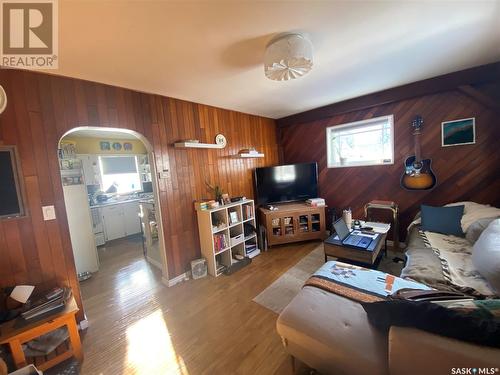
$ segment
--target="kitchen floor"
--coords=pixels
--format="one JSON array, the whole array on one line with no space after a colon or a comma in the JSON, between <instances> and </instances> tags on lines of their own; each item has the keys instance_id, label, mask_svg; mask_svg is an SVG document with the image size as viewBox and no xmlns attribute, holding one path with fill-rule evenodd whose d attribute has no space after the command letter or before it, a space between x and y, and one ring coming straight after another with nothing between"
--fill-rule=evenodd
<instances>
[{"instance_id":1,"label":"kitchen floor","mask_svg":"<svg viewBox=\"0 0 500 375\"><path fill-rule=\"evenodd\" d=\"M233 373L244 374L292 374L291 363L275 330L277 314L253 302L253 298L318 245L317 242L279 246L254 258L252 264L230 276L212 277L188 281L167 289L161 281L161 272L155 267L146 262L142 254L141 237L117 240L100 250L101 268L95 276L81 284L84 306L90 326L83 335L84 362L81 367L72 359L44 373L49 375L62 374L174 374L185 375Z\"/></svg>"}]
</instances>

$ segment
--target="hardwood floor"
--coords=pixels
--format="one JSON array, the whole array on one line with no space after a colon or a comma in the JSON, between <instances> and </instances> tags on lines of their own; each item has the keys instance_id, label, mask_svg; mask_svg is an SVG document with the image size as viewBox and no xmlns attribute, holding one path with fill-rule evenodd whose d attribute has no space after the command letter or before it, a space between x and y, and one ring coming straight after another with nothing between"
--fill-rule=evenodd
<instances>
[{"instance_id":1,"label":"hardwood floor","mask_svg":"<svg viewBox=\"0 0 500 375\"><path fill-rule=\"evenodd\" d=\"M281 374L292 374L291 363L283 348L275 328L276 314L251 300L288 269L316 247L319 242L312 242L276 247L256 257L251 265L230 276L210 277L198 280L191 280L170 288L161 283L159 271L144 260L140 241L120 240L100 251L101 269L94 277L81 285L83 300L90 326L83 338L84 358L81 374Z\"/></svg>"}]
</instances>

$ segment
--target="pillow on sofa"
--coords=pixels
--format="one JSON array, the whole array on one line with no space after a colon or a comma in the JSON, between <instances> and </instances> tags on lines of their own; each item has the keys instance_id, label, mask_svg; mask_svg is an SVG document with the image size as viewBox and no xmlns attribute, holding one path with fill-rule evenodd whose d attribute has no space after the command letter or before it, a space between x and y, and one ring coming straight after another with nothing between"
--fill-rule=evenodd
<instances>
[{"instance_id":1,"label":"pillow on sofa","mask_svg":"<svg viewBox=\"0 0 500 375\"><path fill-rule=\"evenodd\" d=\"M483 318L470 314L466 314L457 310L449 309L431 302L418 302L403 300L389 300L371 303L362 303L363 308L367 313L370 324L383 331L388 331L391 326L412 327L436 334L461 340L477 344L500 348L500 321L489 318Z\"/></svg>"},{"instance_id":2,"label":"pillow on sofa","mask_svg":"<svg viewBox=\"0 0 500 375\"><path fill-rule=\"evenodd\" d=\"M484 218L476 221L469 226L466 232L466 239L472 244L474 244L478 239L482 233L495 218Z\"/></svg>"},{"instance_id":3,"label":"pillow on sofa","mask_svg":"<svg viewBox=\"0 0 500 375\"><path fill-rule=\"evenodd\" d=\"M481 275L487 280L496 293L500 295L500 219L494 219L481 234L479 238L474 244L472 254L472 262Z\"/></svg>"},{"instance_id":4,"label":"pillow on sofa","mask_svg":"<svg viewBox=\"0 0 500 375\"><path fill-rule=\"evenodd\" d=\"M464 209L463 205L447 207L437 207L425 205L421 205L421 220L422 230L463 237L464 235L461 225L461 219L463 215Z\"/></svg>"}]
</instances>

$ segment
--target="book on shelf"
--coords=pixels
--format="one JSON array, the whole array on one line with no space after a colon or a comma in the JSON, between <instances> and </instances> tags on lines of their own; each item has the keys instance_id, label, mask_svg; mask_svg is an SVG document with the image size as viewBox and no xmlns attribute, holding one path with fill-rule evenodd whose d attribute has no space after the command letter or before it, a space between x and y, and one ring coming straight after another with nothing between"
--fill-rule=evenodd
<instances>
[{"instance_id":1,"label":"book on shelf","mask_svg":"<svg viewBox=\"0 0 500 375\"><path fill-rule=\"evenodd\" d=\"M217 252L218 252L228 247L229 247L229 245L226 234L215 234L213 235L214 241L214 251Z\"/></svg>"},{"instance_id":2,"label":"book on shelf","mask_svg":"<svg viewBox=\"0 0 500 375\"><path fill-rule=\"evenodd\" d=\"M248 205L243 205L243 212L245 220L248 219L253 218L253 210L252 206L247 204Z\"/></svg>"},{"instance_id":3,"label":"book on shelf","mask_svg":"<svg viewBox=\"0 0 500 375\"><path fill-rule=\"evenodd\" d=\"M251 254L257 250L257 247L254 248L246 250L246 255L247 255Z\"/></svg>"},{"instance_id":4,"label":"book on shelf","mask_svg":"<svg viewBox=\"0 0 500 375\"><path fill-rule=\"evenodd\" d=\"M257 244L255 243L246 243L245 246L245 253L247 254L251 253L256 250L257 250Z\"/></svg>"}]
</instances>

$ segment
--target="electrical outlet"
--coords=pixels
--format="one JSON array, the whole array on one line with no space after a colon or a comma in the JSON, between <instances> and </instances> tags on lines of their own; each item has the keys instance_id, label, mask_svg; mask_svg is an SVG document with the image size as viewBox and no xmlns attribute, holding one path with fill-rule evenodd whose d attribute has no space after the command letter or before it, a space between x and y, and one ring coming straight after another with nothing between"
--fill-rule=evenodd
<instances>
[{"instance_id":1,"label":"electrical outlet","mask_svg":"<svg viewBox=\"0 0 500 375\"><path fill-rule=\"evenodd\" d=\"M43 206L42 209L44 221L55 220L56 218L55 209L53 205L49 205L51 206Z\"/></svg>"},{"instance_id":2,"label":"electrical outlet","mask_svg":"<svg viewBox=\"0 0 500 375\"><path fill-rule=\"evenodd\" d=\"M158 178L161 179L167 179L171 176L169 176L169 172L168 170L166 171L158 172Z\"/></svg>"}]
</instances>

